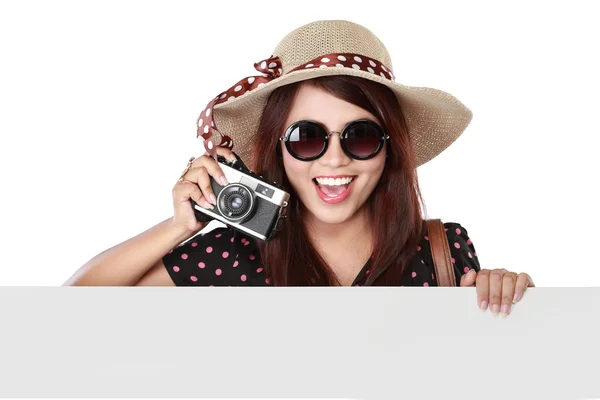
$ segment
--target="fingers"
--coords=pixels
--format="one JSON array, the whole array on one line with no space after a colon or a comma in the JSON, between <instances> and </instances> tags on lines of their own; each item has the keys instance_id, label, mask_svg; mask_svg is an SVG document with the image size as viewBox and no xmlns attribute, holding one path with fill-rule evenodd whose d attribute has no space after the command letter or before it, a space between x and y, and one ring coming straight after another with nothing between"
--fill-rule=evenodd
<instances>
[{"instance_id":1,"label":"fingers","mask_svg":"<svg viewBox=\"0 0 600 400\"><path fill-rule=\"evenodd\" d=\"M184 178L193 181L193 179L188 178L188 174L190 174L190 177L197 176L198 174L203 175L203 172L207 172L211 176L219 183L223 186L227 185L227 181L225 175L219 164L213 158L208 155L203 155L205 156L200 157L193 162L190 169ZM218 147L217 152L226 151L219 148ZM198 171L199 168L204 168L204 171ZM225 150L227 151L232 152L229 150Z\"/></svg>"},{"instance_id":2,"label":"fingers","mask_svg":"<svg viewBox=\"0 0 600 400\"><path fill-rule=\"evenodd\" d=\"M192 200L202 207L210 209L215 209L213 207L202 193L198 185L186 180L177 183L173 189L173 198L175 203L181 203L186 202L190 199Z\"/></svg>"},{"instance_id":3,"label":"fingers","mask_svg":"<svg viewBox=\"0 0 600 400\"><path fill-rule=\"evenodd\" d=\"M202 156L197 158L191 157L187 166L173 188L172 194L173 198L174 214L173 221L176 226L182 227L188 231L196 232L200 229L207 223L205 218L198 218L198 210L194 210L192 202L205 209L209 209L214 210L216 203L216 198L212 182L213 178L216 184L224 186L228 184L227 180L220 164L207 153ZM236 158L232 151L228 148L217 146L217 154L229 160L235 160Z\"/></svg>"},{"instance_id":4,"label":"fingers","mask_svg":"<svg viewBox=\"0 0 600 400\"><path fill-rule=\"evenodd\" d=\"M502 269L497 269L493 270L481 270L478 274L476 281L477 300L480 308L485 311L489 302L489 308L495 317L500 311L504 317L508 316L511 312L513 304L519 301L528 287L534 287L533 281L529 275L525 273L518 274Z\"/></svg>"},{"instance_id":5,"label":"fingers","mask_svg":"<svg viewBox=\"0 0 600 400\"><path fill-rule=\"evenodd\" d=\"M202 166L203 167L193 168L186 175L185 179L191 182L196 184L200 189L204 197L212 204L216 204L216 197L211 184L210 173L206 167ZM219 172L212 171L220 178Z\"/></svg>"},{"instance_id":6,"label":"fingers","mask_svg":"<svg viewBox=\"0 0 600 400\"><path fill-rule=\"evenodd\" d=\"M236 158L231 149L226 147L218 146L217 147L217 155L219 155L224 157L228 160L230 161L234 161L237 159Z\"/></svg>"},{"instance_id":7,"label":"fingers","mask_svg":"<svg viewBox=\"0 0 600 400\"><path fill-rule=\"evenodd\" d=\"M463 287L470 287L475 285L477 275L475 270L471 270L466 274L462 275L460 282L460 286Z\"/></svg>"},{"instance_id":8,"label":"fingers","mask_svg":"<svg viewBox=\"0 0 600 400\"><path fill-rule=\"evenodd\" d=\"M476 283L476 288L477 294L478 304L481 310L486 311L488 307L489 303L489 294L490 286L489 288L490 276L490 270L482 270L477 274Z\"/></svg>"},{"instance_id":9,"label":"fingers","mask_svg":"<svg viewBox=\"0 0 600 400\"><path fill-rule=\"evenodd\" d=\"M501 294L502 300L501 311L503 316L505 317L510 314L511 309L515 290L515 285L517 280L516 273L508 272L503 275L502 280L502 285Z\"/></svg>"},{"instance_id":10,"label":"fingers","mask_svg":"<svg viewBox=\"0 0 600 400\"><path fill-rule=\"evenodd\" d=\"M517 276L514 294L513 299L513 303L519 302L522 298L527 287L534 287L533 281L529 275L525 273L522 273Z\"/></svg>"},{"instance_id":11,"label":"fingers","mask_svg":"<svg viewBox=\"0 0 600 400\"><path fill-rule=\"evenodd\" d=\"M503 279L503 272L500 270L494 270L490 272L489 283L489 297L490 309L493 315L497 316L500 311L501 303L501 299Z\"/></svg>"},{"instance_id":12,"label":"fingers","mask_svg":"<svg viewBox=\"0 0 600 400\"><path fill-rule=\"evenodd\" d=\"M216 197L211 184L211 177L222 186L228 185L228 183L224 173L218 162L217 162L207 154L193 161L189 169L182 178L182 183L188 182L194 184L199 188L201 201L199 202L193 199L198 204L206 208L215 208L211 205L216 204ZM218 147L217 152L226 157L234 157L232 152L228 149Z\"/></svg>"}]
</instances>

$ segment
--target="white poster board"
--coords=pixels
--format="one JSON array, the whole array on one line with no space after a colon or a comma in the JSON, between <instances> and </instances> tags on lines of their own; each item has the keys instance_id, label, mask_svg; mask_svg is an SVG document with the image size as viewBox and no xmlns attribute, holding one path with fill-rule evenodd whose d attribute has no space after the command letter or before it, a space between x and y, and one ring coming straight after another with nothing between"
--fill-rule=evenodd
<instances>
[{"instance_id":1,"label":"white poster board","mask_svg":"<svg viewBox=\"0 0 600 400\"><path fill-rule=\"evenodd\" d=\"M508 318L496 317L478 310L474 288L88 288L84 287L28 288L0 287L0 397L91 397L347 398L358 399L441 398L568 399L592 398L600 394L599 371L600 349L600 289L530 289Z\"/></svg>"}]
</instances>

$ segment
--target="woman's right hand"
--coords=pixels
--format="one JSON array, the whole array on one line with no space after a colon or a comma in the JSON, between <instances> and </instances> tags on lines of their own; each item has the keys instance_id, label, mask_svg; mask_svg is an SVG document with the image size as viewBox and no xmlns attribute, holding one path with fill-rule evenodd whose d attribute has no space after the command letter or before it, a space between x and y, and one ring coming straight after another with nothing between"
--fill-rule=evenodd
<instances>
[{"instance_id":1,"label":"woman's right hand","mask_svg":"<svg viewBox=\"0 0 600 400\"><path fill-rule=\"evenodd\" d=\"M174 212L173 223L178 229L194 234L207 225L205 222L199 222L196 218L192 204L190 200L192 200L200 206L207 209L213 209L216 202L216 197L212 189L210 182L210 176L218 183L223 186L228 183L220 166L207 152L193 161L189 169L174 186L172 192ZM232 161L236 159L231 149L225 147L217 146L217 155L223 156L228 160Z\"/></svg>"}]
</instances>

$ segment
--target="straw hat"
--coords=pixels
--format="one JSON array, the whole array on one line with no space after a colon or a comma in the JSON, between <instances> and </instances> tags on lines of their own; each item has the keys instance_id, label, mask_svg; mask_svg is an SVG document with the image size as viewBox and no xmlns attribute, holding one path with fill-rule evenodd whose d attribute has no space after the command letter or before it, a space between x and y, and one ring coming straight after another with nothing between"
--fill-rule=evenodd
<instances>
[{"instance_id":1,"label":"straw hat","mask_svg":"<svg viewBox=\"0 0 600 400\"><path fill-rule=\"evenodd\" d=\"M396 82L391 58L383 43L368 29L355 23L341 20L321 20L304 25L287 34L274 49L272 56L254 64L255 68L264 74L244 78L211 100L197 119L197 137L203 137L205 150L216 158L216 145L231 147L244 162L250 160L251 141L256 134L263 109L269 96L276 88L300 81L328 75L346 75L355 76L378 82L390 88L397 96L414 144L418 166L423 165L446 149L461 135L472 119L472 112L453 96L438 89L406 86Z\"/></svg>"}]
</instances>

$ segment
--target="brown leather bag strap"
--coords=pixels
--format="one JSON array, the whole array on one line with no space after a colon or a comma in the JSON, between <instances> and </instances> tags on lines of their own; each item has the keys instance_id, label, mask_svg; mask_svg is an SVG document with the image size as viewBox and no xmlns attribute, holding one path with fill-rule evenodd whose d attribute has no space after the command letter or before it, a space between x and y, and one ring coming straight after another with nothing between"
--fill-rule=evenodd
<instances>
[{"instance_id":1,"label":"brown leather bag strap","mask_svg":"<svg viewBox=\"0 0 600 400\"><path fill-rule=\"evenodd\" d=\"M438 286L456 286L456 281L452 263L449 245L445 231L444 225L440 219L435 219L431 220L427 220L427 227L431 251L434 264L438 283Z\"/></svg>"}]
</instances>

